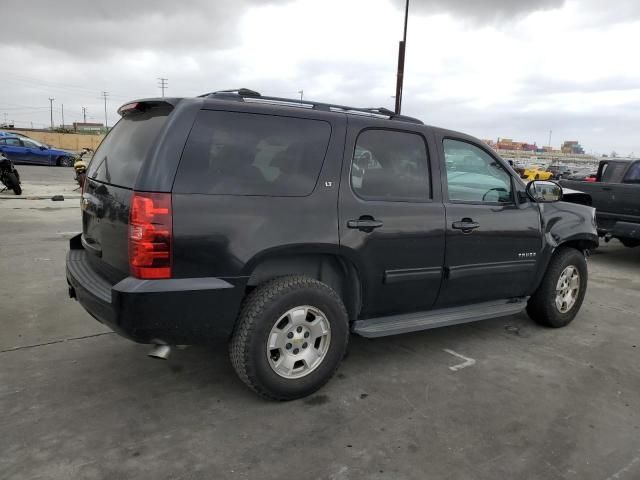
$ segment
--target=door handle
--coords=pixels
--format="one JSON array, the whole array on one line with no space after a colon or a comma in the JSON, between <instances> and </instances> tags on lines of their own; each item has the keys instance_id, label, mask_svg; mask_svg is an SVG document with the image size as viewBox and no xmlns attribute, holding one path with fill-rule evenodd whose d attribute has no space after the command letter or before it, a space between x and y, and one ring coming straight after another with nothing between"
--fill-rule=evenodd
<instances>
[{"instance_id":1,"label":"door handle","mask_svg":"<svg viewBox=\"0 0 640 480\"><path fill-rule=\"evenodd\" d=\"M363 216L356 220L349 220L347 223L347 227L351 229L356 229L368 233L372 232L374 229L379 228L383 226L383 222L376 220L372 217L368 216Z\"/></svg>"},{"instance_id":2,"label":"door handle","mask_svg":"<svg viewBox=\"0 0 640 480\"><path fill-rule=\"evenodd\" d=\"M605 191L610 191L613 189L610 187L602 187L602 190Z\"/></svg>"},{"instance_id":3,"label":"door handle","mask_svg":"<svg viewBox=\"0 0 640 480\"><path fill-rule=\"evenodd\" d=\"M464 218L460 221L452 223L452 229L462 230L463 233L471 233L475 229L479 228L480 224L476 222L469 218Z\"/></svg>"}]
</instances>

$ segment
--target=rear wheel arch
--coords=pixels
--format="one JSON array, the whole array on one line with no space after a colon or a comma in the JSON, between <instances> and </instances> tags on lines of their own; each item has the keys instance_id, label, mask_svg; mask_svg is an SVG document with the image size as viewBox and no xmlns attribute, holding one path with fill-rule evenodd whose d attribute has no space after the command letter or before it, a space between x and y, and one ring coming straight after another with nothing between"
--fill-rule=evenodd
<instances>
[{"instance_id":1,"label":"rear wheel arch","mask_svg":"<svg viewBox=\"0 0 640 480\"><path fill-rule=\"evenodd\" d=\"M254 267L247 282L247 292L251 291L257 286L275 278L290 275L301 275L318 280L332 288L341 298L349 316L350 321L357 319L361 309L362 299L360 275L356 266L352 261L343 256L330 253L312 253L308 254L297 253L293 254L279 254L261 259Z\"/></svg>"}]
</instances>

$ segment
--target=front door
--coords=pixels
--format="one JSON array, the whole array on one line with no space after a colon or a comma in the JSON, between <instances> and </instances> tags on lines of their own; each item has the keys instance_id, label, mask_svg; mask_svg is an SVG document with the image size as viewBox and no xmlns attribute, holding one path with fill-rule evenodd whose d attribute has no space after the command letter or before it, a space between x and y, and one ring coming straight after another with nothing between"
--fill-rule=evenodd
<instances>
[{"instance_id":1,"label":"front door","mask_svg":"<svg viewBox=\"0 0 640 480\"><path fill-rule=\"evenodd\" d=\"M35 164L50 165L50 157L48 149L42 148L41 149L41 145L34 142L28 139L22 139L23 145L27 151L26 156L29 162Z\"/></svg>"},{"instance_id":2,"label":"front door","mask_svg":"<svg viewBox=\"0 0 640 480\"><path fill-rule=\"evenodd\" d=\"M340 189L339 214L340 249L354 261L360 273L363 309L361 319L429 309L434 303L440 287L444 254L444 207L441 202L440 182L432 182L432 175L439 175L439 169L430 166L430 158L436 158L429 138L430 130L424 126L400 124L398 129L388 129L389 122L380 122L380 128L371 128L371 119L367 120L368 129L361 119L350 117Z\"/></svg>"},{"instance_id":3,"label":"front door","mask_svg":"<svg viewBox=\"0 0 640 480\"><path fill-rule=\"evenodd\" d=\"M515 193L517 180L500 160L487 148L468 139L448 137L439 137L438 142L445 160L443 180L446 214L446 256L445 260L446 276L438 301L438 306L443 307L516 297L528 294L542 246L539 208L534 202L520 201Z\"/></svg>"}]
</instances>

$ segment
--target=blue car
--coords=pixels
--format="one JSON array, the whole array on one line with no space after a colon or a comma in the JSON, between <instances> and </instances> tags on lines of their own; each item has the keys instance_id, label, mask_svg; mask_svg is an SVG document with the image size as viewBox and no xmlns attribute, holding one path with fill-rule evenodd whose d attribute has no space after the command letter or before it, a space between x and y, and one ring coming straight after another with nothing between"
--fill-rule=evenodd
<instances>
[{"instance_id":1,"label":"blue car","mask_svg":"<svg viewBox=\"0 0 640 480\"><path fill-rule=\"evenodd\" d=\"M74 154L68 151L52 148L27 137L11 135L13 136L0 136L0 151L8 158L16 164L29 164L55 166L73 166L74 162Z\"/></svg>"}]
</instances>

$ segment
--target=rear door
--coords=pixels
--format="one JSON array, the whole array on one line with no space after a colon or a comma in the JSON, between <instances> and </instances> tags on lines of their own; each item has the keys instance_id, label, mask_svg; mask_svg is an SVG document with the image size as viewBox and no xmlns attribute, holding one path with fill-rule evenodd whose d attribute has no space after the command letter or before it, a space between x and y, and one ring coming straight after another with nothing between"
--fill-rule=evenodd
<instances>
[{"instance_id":1,"label":"rear door","mask_svg":"<svg viewBox=\"0 0 640 480\"><path fill-rule=\"evenodd\" d=\"M377 125L369 119L365 120L350 115L340 189L339 212L340 245L343 253L353 258L360 271L362 283L363 305L362 318L368 318L430 309L435 302L441 284L444 253L444 208L441 202L439 182L432 182L433 175L437 177L439 171L429 159L435 157L430 138L430 131L427 127L407 123L382 121Z\"/></svg>"},{"instance_id":2,"label":"rear door","mask_svg":"<svg viewBox=\"0 0 640 480\"><path fill-rule=\"evenodd\" d=\"M624 176L623 183L615 186L615 192L617 203L616 210L625 220L629 221L640 222L640 161L636 161L630 165Z\"/></svg>"},{"instance_id":3,"label":"rear door","mask_svg":"<svg viewBox=\"0 0 640 480\"><path fill-rule=\"evenodd\" d=\"M171 107L165 104L130 112L116 124L98 148L90 164L81 203L83 227L82 242L91 259L93 266L114 282L126 277L129 271L128 252L128 224L130 200L139 171L150 150L158 140L159 135L171 111Z\"/></svg>"},{"instance_id":4,"label":"rear door","mask_svg":"<svg viewBox=\"0 0 640 480\"><path fill-rule=\"evenodd\" d=\"M27 151L22 145L18 138L11 137L9 138L4 138L0 139L0 151L8 158L17 164L24 163L30 163L26 155Z\"/></svg>"},{"instance_id":5,"label":"rear door","mask_svg":"<svg viewBox=\"0 0 640 480\"><path fill-rule=\"evenodd\" d=\"M539 208L532 202L519 203L515 190L517 179L508 172L507 166L483 145L473 139L438 133L438 146L442 148L443 168L443 193L446 210L446 249L445 262L446 276L438 301L438 306L443 307L524 296L531 283L536 266L536 259L542 250L542 239Z\"/></svg>"}]
</instances>

